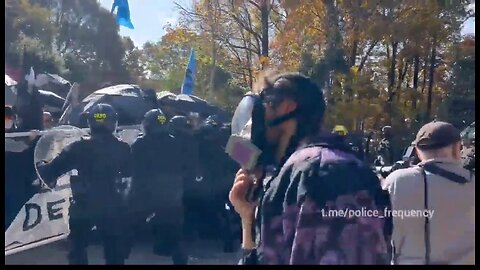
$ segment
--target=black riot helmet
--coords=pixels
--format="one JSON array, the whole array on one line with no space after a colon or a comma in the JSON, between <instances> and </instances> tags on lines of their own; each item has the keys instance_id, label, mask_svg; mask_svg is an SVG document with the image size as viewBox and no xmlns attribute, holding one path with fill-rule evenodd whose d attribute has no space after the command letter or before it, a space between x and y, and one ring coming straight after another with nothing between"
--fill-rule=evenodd
<instances>
[{"instance_id":1,"label":"black riot helmet","mask_svg":"<svg viewBox=\"0 0 480 270\"><path fill-rule=\"evenodd\" d=\"M108 104L101 103L93 106L89 111L87 115L88 126L89 126L92 136L102 133L111 133L115 132L117 127L118 121L118 115L115 110L112 106Z\"/></svg>"},{"instance_id":2,"label":"black riot helmet","mask_svg":"<svg viewBox=\"0 0 480 270\"><path fill-rule=\"evenodd\" d=\"M221 126L213 119L209 117L199 125L196 129L196 134L206 139L212 139L216 138L219 134L220 128Z\"/></svg>"},{"instance_id":3,"label":"black riot helmet","mask_svg":"<svg viewBox=\"0 0 480 270\"><path fill-rule=\"evenodd\" d=\"M191 123L190 122L188 118L184 116L179 115L171 118L169 122L169 127L172 134L183 133L187 133L189 134L193 132Z\"/></svg>"},{"instance_id":4,"label":"black riot helmet","mask_svg":"<svg viewBox=\"0 0 480 270\"><path fill-rule=\"evenodd\" d=\"M168 132L167 124L167 119L163 112L159 109L152 109L145 114L142 123L142 128L145 135L156 133L161 133Z\"/></svg>"}]
</instances>

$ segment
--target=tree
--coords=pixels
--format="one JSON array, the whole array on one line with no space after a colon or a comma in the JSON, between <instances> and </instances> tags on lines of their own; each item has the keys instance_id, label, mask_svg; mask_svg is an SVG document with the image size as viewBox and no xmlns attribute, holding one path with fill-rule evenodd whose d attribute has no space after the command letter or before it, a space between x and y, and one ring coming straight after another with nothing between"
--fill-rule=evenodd
<instances>
[{"instance_id":1,"label":"tree","mask_svg":"<svg viewBox=\"0 0 480 270\"><path fill-rule=\"evenodd\" d=\"M442 116L449 122L461 129L475 120L475 36L468 36L463 40L455 44L451 49L452 63L452 72L451 77L447 80L447 85L450 90L447 95L446 100L442 107L444 114Z\"/></svg>"},{"instance_id":2,"label":"tree","mask_svg":"<svg viewBox=\"0 0 480 270\"><path fill-rule=\"evenodd\" d=\"M101 83L104 79L114 82L128 82L129 76L124 62L125 54L125 49L118 33L119 29L113 16L106 10L102 8L96 0L72 0L68 1L58 0L22 0L16 1L6 0L5 22L6 40L5 53L7 57L7 62L16 65L30 65L22 62L23 49L29 52L32 63L39 72L49 72L58 73L79 82L88 81Z\"/></svg>"},{"instance_id":3,"label":"tree","mask_svg":"<svg viewBox=\"0 0 480 270\"><path fill-rule=\"evenodd\" d=\"M37 71L50 72L61 72L65 70L63 61L58 53L52 49L51 45L56 28L49 23L50 10L37 5L33 5L27 0L23 0L15 1L9 0L5 2L5 48L6 64L15 67L35 66Z\"/></svg>"},{"instance_id":4,"label":"tree","mask_svg":"<svg viewBox=\"0 0 480 270\"><path fill-rule=\"evenodd\" d=\"M125 57L123 61L128 72L130 76L135 83L139 83L145 80L146 72L145 61L144 57L143 52L140 48L136 47L133 42L130 38L123 38L123 45L125 49Z\"/></svg>"},{"instance_id":5,"label":"tree","mask_svg":"<svg viewBox=\"0 0 480 270\"><path fill-rule=\"evenodd\" d=\"M386 124L392 124L399 134L410 136L411 130L439 114L438 108L448 97L450 90L447 81L451 64L447 52L449 47L459 39L460 25L471 15L467 11L468 1L431 1L427 4L409 1L325 1L282 1L275 12L286 16L279 16L280 20L271 44L273 62L284 69L291 70L299 70L309 75L323 88L327 98L329 111L326 121L329 125L344 124L355 130L364 128L377 129ZM367 101L364 97L370 95L371 99Z\"/></svg>"},{"instance_id":6,"label":"tree","mask_svg":"<svg viewBox=\"0 0 480 270\"><path fill-rule=\"evenodd\" d=\"M228 60L223 63L228 67L229 71L243 78L242 86L252 87L256 74L261 70L268 66L269 58L269 31L271 27L269 17L276 1L268 0L203 0L197 1L191 10L178 6L181 11L183 18L187 26L199 32L208 33L211 46L212 49L220 47L228 49ZM216 63L217 57L213 57Z\"/></svg>"}]
</instances>

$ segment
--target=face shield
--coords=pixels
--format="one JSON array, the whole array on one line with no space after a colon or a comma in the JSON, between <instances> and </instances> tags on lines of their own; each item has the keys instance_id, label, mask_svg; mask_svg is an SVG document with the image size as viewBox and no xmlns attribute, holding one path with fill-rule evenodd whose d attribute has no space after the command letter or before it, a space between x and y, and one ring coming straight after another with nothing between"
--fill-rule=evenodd
<instances>
[{"instance_id":1,"label":"face shield","mask_svg":"<svg viewBox=\"0 0 480 270\"><path fill-rule=\"evenodd\" d=\"M257 101L258 97L249 95L244 97L240 102L237 107L233 116L231 124L231 134L236 135L243 136L241 135L250 136L251 128L251 122L252 114L254 106Z\"/></svg>"},{"instance_id":2,"label":"face shield","mask_svg":"<svg viewBox=\"0 0 480 270\"><path fill-rule=\"evenodd\" d=\"M273 128L293 118L297 117L299 110L297 109L272 119L266 119L266 107L270 108L274 110L288 97L282 89L272 90L274 88L266 88L259 95L253 94L245 96L240 102L236 109L231 124L232 136L242 137L245 140L249 140L256 147L261 150L262 153L258 161L261 164L270 164L273 160L273 154L275 146L271 145L267 142L267 128Z\"/></svg>"},{"instance_id":3,"label":"face shield","mask_svg":"<svg viewBox=\"0 0 480 270\"><path fill-rule=\"evenodd\" d=\"M265 116L265 109L261 97L257 95L247 95L240 102L236 109L232 119L231 130L232 134L227 145L227 153L245 169L253 169L255 166L269 164L271 160L270 150L267 146Z\"/></svg>"},{"instance_id":4,"label":"face shield","mask_svg":"<svg viewBox=\"0 0 480 270\"><path fill-rule=\"evenodd\" d=\"M248 139L257 147L262 151L266 146L266 127L267 129L265 118L265 108L263 104L263 99L257 95L249 95L244 97L237 107L237 108L232 119L232 134L243 137L244 139Z\"/></svg>"}]
</instances>

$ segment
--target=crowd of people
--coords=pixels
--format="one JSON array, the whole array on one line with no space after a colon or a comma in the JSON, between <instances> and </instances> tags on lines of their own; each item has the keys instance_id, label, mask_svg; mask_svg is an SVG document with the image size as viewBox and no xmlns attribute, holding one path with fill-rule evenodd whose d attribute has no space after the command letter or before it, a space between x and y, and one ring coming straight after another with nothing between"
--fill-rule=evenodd
<instances>
[{"instance_id":1,"label":"crowd of people","mask_svg":"<svg viewBox=\"0 0 480 270\"><path fill-rule=\"evenodd\" d=\"M124 264L136 239L136 231L148 221L153 226L154 254L171 256L174 264L188 264L188 254L185 243L185 222L202 207L188 206L199 193L217 202L226 202L222 191L229 191L229 201L240 218L243 255L240 264L474 264L474 228L475 174L473 169L462 164L462 139L459 131L449 123L436 121L427 124L419 130L413 145L419 161L393 172L385 178L375 174L366 155L368 146L347 141L347 129L340 125L324 133L323 122L326 106L321 90L309 77L296 73L285 73L265 78L263 85L247 95L258 101L250 120L251 140L262 152L253 170L240 169L230 160L222 166L217 161L229 159L224 152L214 151L198 142L197 134L202 133L202 140L218 141L225 147L230 132L229 127L220 125L212 133L212 120L193 128L190 120L183 115L168 119L159 108L146 113L142 123L143 134L131 146L115 137L119 116L109 104L97 104L88 111L87 118L91 136L71 144L50 162L37 165L39 173L49 187L54 187L59 176L73 169L79 173L71 178L72 197L70 208L69 263L74 264L88 264L87 247L91 228L95 225L101 237L107 264ZM392 149L393 127L384 126L374 165L383 166L395 165L398 156ZM15 130L15 113L6 106L5 132ZM52 115L44 114L45 128L53 127ZM208 185L198 186L189 183L201 182L203 178L211 179ZM36 138L35 134L25 144L30 145ZM211 168L227 167L223 171ZM260 191L252 196L252 190Z\"/></svg>"},{"instance_id":2,"label":"crowd of people","mask_svg":"<svg viewBox=\"0 0 480 270\"><path fill-rule=\"evenodd\" d=\"M95 226L103 241L107 264L123 264L136 240L144 237L144 227L150 227L154 245L153 252L158 255L171 256L174 264L186 264L188 259L185 243L190 238L194 239L214 231L226 243L225 250L233 251L234 236L231 228L225 220L229 218L224 206L228 201L228 192L237 167L234 162L229 160L221 145L228 137L229 126L215 121L215 117L210 117L203 121L194 121L189 117L178 115L169 119L160 109L149 110L141 123L142 134L131 146L117 138L118 114L112 106L100 103L92 107L86 115L91 137L72 144L48 164L37 164L38 171L47 185L54 187L58 177L75 168L79 173L70 177L72 193L69 212L70 244L69 260L71 264L88 264L87 247L91 240L91 229ZM32 185L35 175L32 159L38 132L32 132L31 138L6 138L7 181L6 216L5 231L24 203L40 189ZM11 107L6 106L5 132L15 132L16 116ZM44 128L49 129L54 121L48 114L44 114ZM25 167L25 177L14 168L20 166ZM15 150L11 147L13 143L22 144L22 149ZM218 223L218 227L212 226L211 222Z\"/></svg>"},{"instance_id":3,"label":"crowd of people","mask_svg":"<svg viewBox=\"0 0 480 270\"><path fill-rule=\"evenodd\" d=\"M252 130L262 130L266 142L262 149L269 158L262 158L254 170L241 169L237 174L230 195L230 200L241 218L244 255L241 264L475 264L475 217L475 173L464 168L461 159L461 140L460 131L447 122L430 122L420 129L413 144L420 162L408 168L397 170L382 180L343 143L320 134L326 105L320 90L309 78L302 75L289 73L267 78L263 87L257 90L260 103L264 105L263 114L252 114L251 137L257 136ZM381 163L386 164L393 162L390 152L390 128L384 128L384 139L381 143ZM255 200L247 200L252 185L259 185L263 193ZM260 121L252 118L263 117Z\"/></svg>"}]
</instances>

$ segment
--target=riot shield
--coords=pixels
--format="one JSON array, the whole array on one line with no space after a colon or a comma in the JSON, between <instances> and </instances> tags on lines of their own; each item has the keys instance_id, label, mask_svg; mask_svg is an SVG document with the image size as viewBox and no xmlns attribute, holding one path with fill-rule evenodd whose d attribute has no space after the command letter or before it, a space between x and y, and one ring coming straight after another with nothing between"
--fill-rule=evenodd
<instances>
[{"instance_id":1,"label":"riot shield","mask_svg":"<svg viewBox=\"0 0 480 270\"><path fill-rule=\"evenodd\" d=\"M41 181L42 185L48 188L38 170L37 165L42 162L49 162L59 155L64 148L68 145L76 141L78 141L83 137L88 136L88 132L79 128L72 126L66 125L62 125L51 129L44 133L38 141L34 150L34 163L36 172L39 180Z\"/></svg>"}]
</instances>

